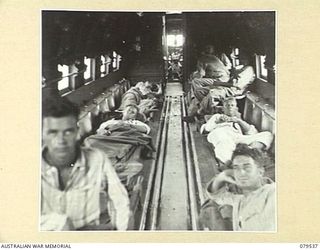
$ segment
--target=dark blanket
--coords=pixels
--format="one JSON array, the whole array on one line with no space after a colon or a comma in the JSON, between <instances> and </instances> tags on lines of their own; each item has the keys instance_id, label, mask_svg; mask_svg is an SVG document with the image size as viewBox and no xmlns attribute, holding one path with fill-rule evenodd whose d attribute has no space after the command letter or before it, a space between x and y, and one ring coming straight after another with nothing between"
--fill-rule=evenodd
<instances>
[{"instance_id":1,"label":"dark blanket","mask_svg":"<svg viewBox=\"0 0 320 250\"><path fill-rule=\"evenodd\" d=\"M127 161L133 153L138 147L142 147L144 154L149 154L155 151L152 141L151 137L129 126L121 126L115 125L108 129L108 134L104 135L93 135L86 138L84 142L85 146L96 148L100 149L107 154L113 164Z\"/></svg>"}]
</instances>

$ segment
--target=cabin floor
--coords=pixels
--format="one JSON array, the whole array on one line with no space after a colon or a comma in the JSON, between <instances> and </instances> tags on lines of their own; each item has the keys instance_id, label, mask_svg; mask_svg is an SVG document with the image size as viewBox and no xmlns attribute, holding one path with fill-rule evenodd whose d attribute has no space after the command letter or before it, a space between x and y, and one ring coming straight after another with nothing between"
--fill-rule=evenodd
<instances>
[{"instance_id":1,"label":"cabin floor","mask_svg":"<svg viewBox=\"0 0 320 250\"><path fill-rule=\"evenodd\" d=\"M192 135L194 139L197 156L201 179L201 183L205 194L205 188L207 183L218 173L219 173L218 167L218 163L216 161L213 151L212 146L207 140L207 135L202 135L198 130L197 132L196 126L195 124L191 124Z\"/></svg>"},{"instance_id":2,"label":"cabin floor","mask_svg":"<svg viewBox=\"0 0 320 250\"><path fill-rule=\"evenodd\" d=\"M181 110L181 99L174 99L183 96L182 86L180 82L168 82L166 86L165 95L173 98L169 115L168 141L164 165L160 203L160 211L158 215L158 221L157 230L190 230L190 222L188 218L189 209L188 204L188 198L185 161L183 157L182 144L183 143L181 129L183 124ZM205 136L201 135L196 129L196 124L190 124L190 129L194 140L202 188L204 193L206 185L218 171L217 166L212 149ZM144 201L149 178L153 178L150 174L152 163L152 159L143 160L144 167L143 172L144 180L142 184L142 204ZM148 122L151 129L151 135L155 144L157 137L161 112L159 111L155 113L153 121ZM155 158L157 153L153 153Z\"/></svg>"}]
</instances>

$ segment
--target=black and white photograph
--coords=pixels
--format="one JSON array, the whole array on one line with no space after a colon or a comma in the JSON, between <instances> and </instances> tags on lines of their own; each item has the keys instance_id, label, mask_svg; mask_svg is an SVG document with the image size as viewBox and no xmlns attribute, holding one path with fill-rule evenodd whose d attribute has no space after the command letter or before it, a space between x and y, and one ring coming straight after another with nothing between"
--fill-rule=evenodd
<instances>
[{"instance_id":1,"label":"black and white photograph","mask_svg":"<svg viewBox=\"0 0 320 250\"><path fill-rule=\"evenodd\" d=\"M71 10L67 9L41 9L41 31L40 62L41 70L41 144L39 150L41 160L39 206L39 231L163 231L252 232L277 233L277 119L277 10L137 11Z\"/></svg>"}]
</instances>

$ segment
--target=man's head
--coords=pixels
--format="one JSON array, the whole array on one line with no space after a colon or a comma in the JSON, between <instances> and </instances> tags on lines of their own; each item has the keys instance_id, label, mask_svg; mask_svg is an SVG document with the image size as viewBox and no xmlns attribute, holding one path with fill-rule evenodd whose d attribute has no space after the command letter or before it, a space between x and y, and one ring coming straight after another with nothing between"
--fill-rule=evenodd
<instances>
[{"instance_id":1,"label":"man's head","mask_svg":"<svg viewBox=\"0 0 320 250\"><path fill-rule=\"evenodd\" d=\"M233 153L231 161L234 173L234 178L235 176L236 183L240 188L248 190L254 190L258 188L262 185L262 179L264 175L264 167L266 160L266 155L260 150L251 148L247 145L243 144L238 144L236 148Z\"/></svg>"},{"instance_id":2,"label":"man's head","mask_svg":"<svg viewBox=\"0 0 320 250\"><path fill-rule=\"evenodd\" d=\"M215 47L212 45L206 45L205 48L205 54L210 54L208 55L213 54L215 53Z\"/></svg>"},{"instance_id":3,"label":"man's head","mask_svg":"<svg viewBox=\"0 0 320 250\"><path fill-rule=\"evenodd\" d=\"M237 111L238 111L237 103L235 98L233 97L230 97L226 98L223 102L223 108L224 114L228 115L233 116L233 114Z\"/></svg>"},{"instance_id":4,"label":"man's head","mask_svg":"<svg viewBox=\"0 0 320 250\"><path fill-rule=\"evenodd\" d=\"M123 115L122 120L133 120L137 119L137 117L139 113L139 107L136 105L132 105L134 104L126 106L123 112Z\"/></svg>"},{"instance_id":5,"label":"man's head","mask_svg":"<svg viewBox=\"0 0 320 250\"><path fill-rule=\"evenodd\" d=\"M205 77L208 78L214 78L214 72L215 74L214 69L214 68L211 64L207 64L205 68Z\"/></svg>"},{"instance_id":6,"label":"man's head","mask_svg":"<svg viewBox=\"0 0 320 250\"><path fill-rule=\"evenodd\" d=\"M74 159L76 152L76 147L78 132L78 128L77 124L79 113L79 109L69 101L65 99L59 98L49 99L43 103L42 114L42 137L43 145L47 150L47 156L51 162L57 165L62 165L68 164Z\"/></svg>"},{"instance_id":7,"label":"man's head","mask_svg":"<svg viewBox=\"0 0 320 250\"><path fill-rule=\"evenodd\" d=\"M145 82L138 82L136 85L136 87L138 87L142 94L142 95L146 95L150 93L151 93L152 84L147 81Z\"/></svg>"}]
</instances>

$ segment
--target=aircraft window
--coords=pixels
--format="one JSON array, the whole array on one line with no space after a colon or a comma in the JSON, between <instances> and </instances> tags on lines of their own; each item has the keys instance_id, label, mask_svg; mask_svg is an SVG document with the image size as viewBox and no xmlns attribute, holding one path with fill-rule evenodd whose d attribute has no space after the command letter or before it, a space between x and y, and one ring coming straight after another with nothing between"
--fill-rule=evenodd
<instances>
[{"instance_id":1,"label":"aircraft window","mask_svg":"<svg viewBox=\"0 0 320 250\"><path fill-rule=\"evenodd\" d=\"M87 80L91 80L92 78L92 65L93 59L85 57L84 60L84 62L87 67L85 72L84 73L84 79Z\"/></svg>"},{"instance_id":2,"label":"aircraft window","mask_svg":"<svg viewBox=\"0 0 320 250\"><path fill-rule=\"evenodd\" d=\"M101 76L102 77L106 76L110 71L110 66L112 62L112 59L107 55L101 55L101 64L100 68Z\"/></svg>"},{"instance_id":3,"label":"aircraft window","mask_svg":"<svg viewBox=\"0 0 320 250\"><path fill-rule=\"evenodd\" d=\"M115 69L116 71L118 63L117 61L118 57L117 59L117 54L114 50L113 53L113 60L112 65L113 69Z\"/></svg>"},{"instance_id":4,"label":"aircraft window","mask_svg":"<svg viewBox=\"0 0 320 250\"><path fill-rule=\"evenodd\" d=\"M239 56L239 48L235 48L234 50L235 56Z\"/></svg>"},{"instance_id":5,"label":"aircraft window","mask_svg":"<svg viewBox=\"0 0 320 250\"><path fill-rule=\"evenodd\" d=\"M100 67L101 77L104 77L107 73L106 61L106 57L103 55L102 54L100 58L101 60L101 65Z\"/></svg>"},{"instance_id":6,"label":"aircraft window","mask_svg":"<svg viewBox=\"0 0 320 250\"><path fill-rule=\"evenodd\" d=\"M257 68L257 76L262 79L267 80L267 77L268 71L265 66L265 60L266 56L264 55L258 55L256 56L257 60L256 59L257 66L256 64Z\"/></svg>"},{"instance_id":7,"label":"aircraft window","mask_svg":"<svg viewBox=\"0 0 320 250\"><path fill-rule=\"evenodd\" d=\"M58 64L58 72L59 70L62 74L62 78L58 83L58 89L59 91L69 88L69 77L67 77L69 74L69 66L67 65L62 65Z\"/></svg>"},{"instance_id":8,"label":"aircraft window","mask_svg":"<svg viewBox=\"0 0 320 250\"><path fill-rule=\"evenodd\" d=\"M120 67L120 62L122 58L120 55L117 55L117 69L121 68Z\"/></svg>"},{"instance_id":9,"label":"aircraft window","mask_svg":"<svg viewBox=\"0 0 320 250\"><path fill-rule=\"evenodd\" d=\"M113 59L112 66L114 70L119 70L120 66L120 62L122 57L114 51L113 52Z\"/></svg>"},{"instance_id":10,"label":"aircraft window","mask_svg":"<svg viewBox=\"0 0 320 250\"><path fill-rule=\"evenodd\" d=\"M106 56L106 73L107 75L110 71L110 67L112 62L112 59L108 56Z\"/></svg>"},{"instance_id":11,"label":"aircraft window","mask_svg":"<svg viewBox=\"0 0 320 250\"><path fill-rule=\"evenodd\" d=\"M239 48L233 48L231 55L232 61L233 66L235 67L239 65L240 64L239 57L239 52L240 54Z\"/></svg>"},{"instance_id":12,"label":"aircraft window","mask_svg":"<svg viewBox=\"0 0 320 250\"><path fill-rule=\"evenodd\" d=\"M183 35L181 34L177 34L179 35L167 35L167 45L173 47L181 47L183 44Z\"/></svg>"}]
</instances>

